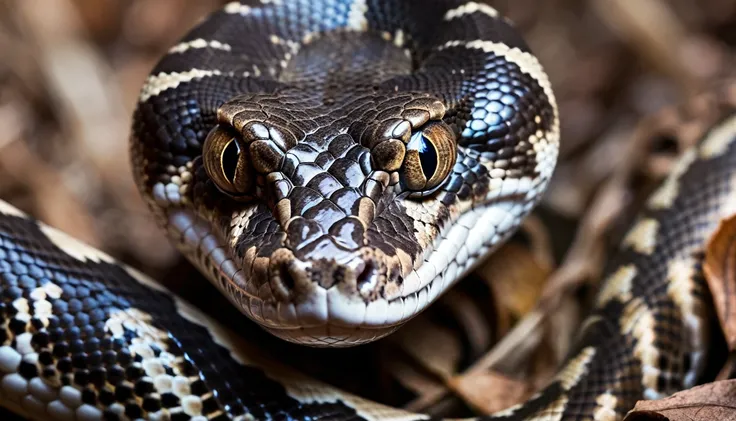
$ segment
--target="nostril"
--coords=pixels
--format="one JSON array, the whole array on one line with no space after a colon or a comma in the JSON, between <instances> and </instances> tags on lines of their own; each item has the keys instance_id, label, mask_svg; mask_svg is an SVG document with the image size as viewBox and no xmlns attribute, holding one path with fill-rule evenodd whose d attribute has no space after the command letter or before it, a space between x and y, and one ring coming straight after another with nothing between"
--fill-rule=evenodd
<instances>
[{"instance_id":1,"label":"nostril","mask_svg":"<svg viewBox=\"0 0 736 421\"><path fill-rule=\"evenodd\" d=\"M280 300L287 300L291 297L296 285L296 278L290 269L291 263L289 262L274 263L271 267L270 283L272 290Z\"/></svg>"},{"instance_id":2,"label":"nostril","mask_svg":"<svg viewBox=\"0 0 736 421\"><path fill-rule=\"evenodd\" d=\"M372 260L367 260L361 269L359 269L358 274L356 280L357 287L359 291L369 290L376 286L378 278L377 268L375 262Z\"/></svg>"},{"instance_id":3,"label":"nostril","mask_svg":"<svg viewBox=\"0 0 736 421\"><path fill-rule=\"evenodd\" d=\"M281 281L286 288L290 290L294 289L296 282L293 275L290 270L290 264L286 263L283 263L280 268L279 273L280 278L281 276Z\"/></svg>"}]
</instances>

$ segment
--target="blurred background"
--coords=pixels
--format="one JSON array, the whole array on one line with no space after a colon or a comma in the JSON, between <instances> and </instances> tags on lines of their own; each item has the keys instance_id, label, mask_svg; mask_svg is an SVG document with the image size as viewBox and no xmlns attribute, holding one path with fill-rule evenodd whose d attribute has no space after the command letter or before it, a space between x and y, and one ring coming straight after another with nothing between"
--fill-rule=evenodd
<instances>
[{"instance_id":1,"label":"blurred background","mask_svg":"<svg viewBox=\"0 0 736 421\"><path fill-rule=\"evenodd\" d=\"M511 242L437 304L398 333L373 345L345 351L318 351L284 345L254 329L245 318L224 307L218 294L179 256L153 222L133 184L128 159L129 120L143 82L153 65L191 26L224 2L211 0L0 0L0 197L36 217L71 234L146 272L217 316L289 362L332 383L380 401L438 415L464 415L501 409L524 399L548 379L563 356L612 249L635 214L637 204L662 179L681 150L693 142L719 112L718 103L736 99L736 84L729 83L736 37L736 0L512 0L488 2L517 24L550 76L560 106L562 129L560 164L543 203ZM337 354L347 362L334 363Z\"/></svg>"}]
</instances>

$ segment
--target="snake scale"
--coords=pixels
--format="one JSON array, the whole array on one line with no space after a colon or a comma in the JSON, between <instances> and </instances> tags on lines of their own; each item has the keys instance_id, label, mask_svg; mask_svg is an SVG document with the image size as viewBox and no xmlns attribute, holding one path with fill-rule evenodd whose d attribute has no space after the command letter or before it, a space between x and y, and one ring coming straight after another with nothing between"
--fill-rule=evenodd
<instances>
[{"instance_id":1,"label":"snake scale","mask_svg":"<svg viewBox=\"0 0 736 421\"><path fill-rule=\"evenodd\" d=\"M415 315L511 235L541 197L557 160L559 124L554 95L542 67L507 21L486 4L451 0L265 0L229 3L203 21L163 57L144 84L133 120L131 154L135 178L153 213L178 247L243 314L282 339L314 346L350 346L384 337ZM0 202L0 405L38 420L415 420L428 418L368 401L296 374L252 352L256 347L140 273ZM625 238L565 364L551 383L527 402L482 419L618 421L640 398L659 398L698 383L709 351L710 301L700 270L703 243L722 217L736 211L736 113L720 121L678 163Z\"/></svg>"}]
</instances>

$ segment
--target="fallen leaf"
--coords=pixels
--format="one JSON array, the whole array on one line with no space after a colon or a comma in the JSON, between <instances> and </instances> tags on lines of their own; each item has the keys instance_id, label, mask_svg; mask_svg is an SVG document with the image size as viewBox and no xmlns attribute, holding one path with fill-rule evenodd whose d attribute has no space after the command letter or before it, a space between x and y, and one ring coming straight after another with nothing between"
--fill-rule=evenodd
<instances>
[{"instance_id":1,"label":"fallen leaf","mask_svg":"<svg viewBox=\"0 0 736 421\"><path fill-rule=\"evenodd\" d=\"M462 346L458 337L454 335L452 331L444 327L434 324L425 317L420 317L413 320L388 340L397 345L415 361L427 370L440 378L447 378L455 374L462 355Z\"/></svg>"},{"instance_id":2,"label":"fallen leaf","mask_svg":"<svg viewBox=\"0 0 736 421\"><path fill-rule=\"evenodd\" d=\"M491 345L496 334L498 334L496 326L490 325L483 311L487 311L493 315L498 311L487 306L481 307L486 301L470 295L459 288L453 288L444 295L441 300L442 305L451 313L458 326L458 331L467 342L468 352L472 359L483 354Z\"/></svg>"},{"instance_id":3,"label":"fallen leaf","mask_svg":"<svg viewBox=\"0 0 736 421\"><path fill-rule=\"evenodd\" d=\"M716 310L730 350L734 351L736 347L736 214L721 221L717 229L708 242L703 267L705 276L714 300Z\"/></svg>"},{"instance_id":4,"label":"fallen leaf","mask_svg":"<svg viewBox=\"0 0 736 421\"><path fill-rule=\"evenodd\" d=\"M550 272L550 268L545 267L537 262L530 249L522 245L510 242L490 256L488 260L475 272L486 280L489 285L493 290L498 303L499 310L505 309L510 312L513 318L518 318L529 312L537 302L541 294L542 289Z\"/></svg>"},{"instance_id":5,"label":"fallen leaf","mask_svg":"<svg viewBox=\"0 0 736 421\"><path fill-rule=\"evenodd\" d=\"M700 386L674 394L670 397L658 400L646 401L639 401L633 410L625 417L624 421L709 421L716 420L723 421L736 420L736 380L725 380Z\"/></svg>"},{"instance_id":6,"label":"fallen leaf","mask_svg":"<svg viewBox=\"0 0 736 421\"><path fill-rule=\"evenodd\" d=\"M403 409L414 412L425 412L443 398L448 395L446 386L440 379L425 370L424 368L398 358L394 358L386 361L386 368L397 381L404 387L413 392L417 396L413 400L404 405Z\"/></svg>"},{"instance_id":7,"label":"fallen leaf","mask_svg":"<svg viewBox=\"0 0 736 421\"><path fill-rule=\"evenodd\" d=\"M522 381L510 378L494 371L488 370L455 377L447 383L453 391L476 410L484 414L488 414L502 410L524 401L528 396L530 391L527 383Z\"/></svg>"},{"instance_id":8,"label":"fallen leaf","mask_svg":"<svg viewBox=\"0 0 736 421\"><path fill-rule=\"evenodd\" d=\"M557 309L544 318L544 339L536 351L531 363L529 381L536 388L540 388L546 385L557 372L564 358L568 353L574 337L579 331L581 320L581 305L580 300L572 296L567 296L562 299Z\"/></svg>"}]
</instances>

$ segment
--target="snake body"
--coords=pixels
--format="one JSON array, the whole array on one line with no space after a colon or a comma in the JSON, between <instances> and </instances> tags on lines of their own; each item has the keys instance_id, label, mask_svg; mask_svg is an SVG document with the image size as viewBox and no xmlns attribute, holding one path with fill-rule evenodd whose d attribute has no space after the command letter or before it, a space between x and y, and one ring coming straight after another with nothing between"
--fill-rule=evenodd
<instances>
[{"instance_id":1,"label":"snake body","mask_svg":"<svg viewBox=\"0 0 736 421\"><path fill-rule=\"evenodd\" d=\"M143 196L176 245L238 309L269 331L290 341L317 346L348 346L384 337L423 309L478 261L502 243L534 206L549 180L556 160L559 125L553 92L539 62L496 10L477 2L400 0L289 1L231 2L198 25L160 61L144 85L134 117L131 151L135 177ZM256 345L230 331L142 274L0 202L0 321L4 329L0 349L0 404L28 417L44 420L415 420L428 418L364 400L291 372L260 354ZM587 319L564 366L549 385L525 403L483 418L505 420L619 420L639 399L661 397L696 384L702 374L709 345L710 304L700 269L703 244L722 217L736 211L736 117L734 113L712 128L697 146L686 152L665 183L656 191L612 262L591 316Z\"/></svg>"}]
</instances>

